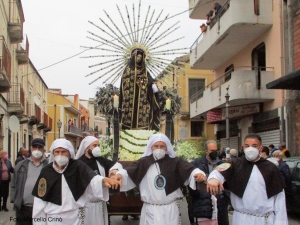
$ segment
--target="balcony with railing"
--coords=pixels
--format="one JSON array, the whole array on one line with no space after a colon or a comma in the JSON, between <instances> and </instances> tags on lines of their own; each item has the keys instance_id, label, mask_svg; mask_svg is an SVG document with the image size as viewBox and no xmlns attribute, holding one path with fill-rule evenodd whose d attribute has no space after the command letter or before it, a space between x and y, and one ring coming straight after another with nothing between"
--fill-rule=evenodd
<instances>
[{"instance_id":1,"label":"balcony with railing","mask_svg":"<svg viewBox=\"0 0 300 225\"><path fill-rule=\"evenodd\" d=\"M87 136L88 135L94 135L94 133L95 133L93 128L89 127L87 123L82 123L81 126L82 132L83 130L83 135Z\"/></svg>"},{"instance_id":2,"label":"balcony with railing","mask_svg":"<svg viewBox=\"0 0 300 225\"><path fill-rule=\"evenodd\" d=\"M43 114L43 117L39 124L37 125L38 129L44 129L48 127L48 116L45 112L41 114Z\"/></svg>"},{"instance_id":3,"label":"balcony with railing","mask_svg":"<svg viewBox=\"0 0 300 225\"><path fill-rule=\"evenodd\" d=\"M202 34L202 37L197 39L190 49L190 61L192 69L205 69L214 70L231 58L253 41L273 26L273 2L269 0L259 0L255 1L243 0L228 0L223 5L216 16L212 19L206 32Z\"/></svg>"},{"instance_id":4,"label":"balcony with railing","mask_svg":"<svg viewBox=\"0 0 300 225\"><path fill-rule=\"evenodd\" d=\"M11 41L11 43L19 43L22 41L23 37L23 29L24 17L22 5L21 1L17 0L10 0L9 3L9 16L8 31Z\"/></svg>"},{"instance_id":5,"label":"balcony with railing","mask_svg":"<svg viewBox=\"0 0 300 225\"><path fill-rule=\"evenodd\" d=\"M23 114L25 110L25 104L24 91L21 83L13 83L11 86L10 92L8 94L8 112L12 114Z\"/></svg>"},{"instance_id":6,"label":"balcony with railing","mask_svg":"<svg viewBox=\"0 0 300 225\"><path fill-rule=\"evenodd\" d=\"M41 111L40 107L35 104L28 104L29 108L28 106L28 111L27 111L29 119L28 124L32 126L40 123L41 119Z\"/></svg>"},{"instance_id":7,"label":"balcony with railing","mask_svg":"<svg viewBox=\"0 0 300 225\"><path fill-rule=\"evenodd\" d=\"M250 104L267 102L275 99L275 94L274 90L266 89L266 84L274 79L274 72L272 68L255 68L253 71L246 67L241 67L239 68L235 68L235 71L225 73L224 75L220 77L192 96L190 102L190 117L192 118L201 115L203 115L210 110L217 108L225 107L226 100L224 95L227 93L226 89L229 85L230 106L234 106Z\"/></svg>"},{"instance_id":8,"label":"balcony with railing","mask_svg":"<svg viewBox=\"0 0 300 225\"><path fill-rule=\"evenodd\" d=\"M75 137L83 137L83 130L75 126L69 125L64 126L65 130L63 131L65 136L66 135L67 135Z\"/></svg>"},{"instance_id":9,"label":"balcony with railing","mask_svg":"<svg viewBox=\"0 0 300 225\"><path fill-rule=\"evenodd\" d=\"M7 45L3 36L0 36L0 93L8 92L11 86L11 56Z\"/></svg>"},{"instance_id":10,"label":"balcony with railing","mask_svg":"<svg viewBox=\"0 0 300 225\"><path fill-rule=\"evenodd\" d=\"M17 46L16 53L16 57L19 64L24 64L28 63L29 57L29 43L27 38L26 36L25 43L20 44Z\"/></svg>"}]
</instances>

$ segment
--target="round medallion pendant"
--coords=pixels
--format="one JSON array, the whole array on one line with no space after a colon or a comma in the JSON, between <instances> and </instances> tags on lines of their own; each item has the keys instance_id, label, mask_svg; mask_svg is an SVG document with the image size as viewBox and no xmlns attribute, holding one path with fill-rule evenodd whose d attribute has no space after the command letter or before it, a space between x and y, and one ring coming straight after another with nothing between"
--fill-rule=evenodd
<instances>
[{"instance_id":1,"label":"round medallion pendant","mask_svg":"<svg viewBox=\"0 0 300 225\"><path fill-rule=\"evenodd\" d=\"M164 189L166 185L166 181L165 177L161 175L157 175L154 180L154 184L155 188L159 190L163 190Z\"/></svg>"}]
</instances>

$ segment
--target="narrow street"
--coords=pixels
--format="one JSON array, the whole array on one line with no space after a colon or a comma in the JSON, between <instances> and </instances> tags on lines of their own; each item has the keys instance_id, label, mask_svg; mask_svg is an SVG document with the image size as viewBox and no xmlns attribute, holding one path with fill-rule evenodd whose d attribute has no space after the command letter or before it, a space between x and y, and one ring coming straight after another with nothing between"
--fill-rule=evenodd
<instances>
[{"instance_id":1,"label":"narrow street","mask_svg":"<svg viewBox=\"0 0 300 225\"><path fill-rule=\"evenodd\" d=\"M0 211L0 225L15 225L15 223L13 220L15 217L15 213L12 208L14 206L10 203L8 203L8 206L9 212ZM122 216L112 216L111 219L111 225L139 225L139 220L134 220L129 216L128 220L124 221L122 220ZM180 203L181 208L181 212L182 218L181 216L182 225L189 225L189 222L187 214L187 205L185 200L181 200ZM299 225L300 223L300 215L296 213L288 211L289 223L289 225ZM233 223L231 223L232 217L232 212L230 212L229 215L230 225Z\"/></svg>"}]
</instances>

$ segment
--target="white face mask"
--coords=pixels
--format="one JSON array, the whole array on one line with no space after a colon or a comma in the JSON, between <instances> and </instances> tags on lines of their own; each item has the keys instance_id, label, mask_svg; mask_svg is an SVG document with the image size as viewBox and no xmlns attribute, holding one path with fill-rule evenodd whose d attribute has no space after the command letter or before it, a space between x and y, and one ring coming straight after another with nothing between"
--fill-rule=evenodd
<instances>
[{"instance_id":1,"label":"white face mask","mask_svg":"<svg viewBox=\"0 0 300 225\"><path fill-rule=\"evenodd\" d=\"M162 149L157 149L153 150L153 155L156 160L158 160L165 157L166 151Z\"/></svg>"},{"instance_id":2,"label":"white face mask","mask_svg":"<svg viewBox=\"0 0 300 225\"><path fill-rule=\"evenodd\" d=\"M61 167L67 165L68 161L69 163L69 158L67 156L63 156L59 155L57 156L55 156L54 159L57 164Z\"/></svg>"},{"instance_id":3,"label":"white face mask","mask_svg":"<svg viewBox=\"0 0 300 225\"><path fill-rule=\"evenodd\" d=\"M281 158L275 158L274 156L274 158L278 163L280 159Z\"/></svg>"},{"instance_id":4,"label":"white face mask","mask_svg":"<svg viewBox=\"0 0 300 225\"><path fill-rule=\"evenodd\" d=\"M247 147L249 148L244 149L245 156L248 161L252 161L256 159L259 154L259 150L253 147Z\"/></svg>"},{"instance_id":5,"label":"white face mask","mask_svg":"<svg viewBox=\"0 0 300 225\"><path fill-rule=\"evenodd\" d=\"M92 151L92 153L94 157L98 157L101 156L101 151L99 147L95 147Z\"/></svg>"},{"instance_id":6,"label":"white face mask","mask_svg":"<svg viewBox=\"0 0 300 225\"><path fill-rule=\"evenodd\" d=\"M35 151L32 151L31 155L36 159L38 159L42 157L43 155L43 153L42 152L38 150L33 150Z\"/></svg>"}]
</instances>

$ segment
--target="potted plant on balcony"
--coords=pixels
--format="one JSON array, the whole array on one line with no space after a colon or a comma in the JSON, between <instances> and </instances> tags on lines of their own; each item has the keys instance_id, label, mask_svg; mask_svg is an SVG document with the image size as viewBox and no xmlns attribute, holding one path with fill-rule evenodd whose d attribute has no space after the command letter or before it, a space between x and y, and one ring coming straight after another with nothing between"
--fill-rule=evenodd
<instances>
[{"instance_id":1,"label":"potted plant on balcony","mask_svg":"<svg viewBox=\"0 0 300 225\"><path fill-rule=\"evenodd\" d=\"M204 23L200 26L201 29L202 34L203 33L207 31L207 27Z\"/></svg>"}]
</instances>

